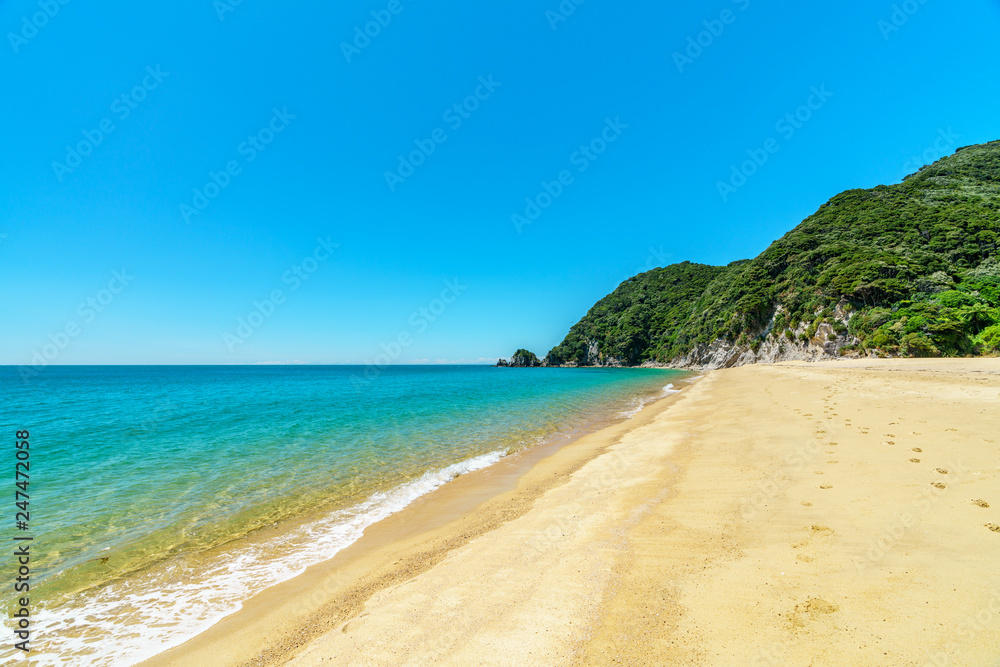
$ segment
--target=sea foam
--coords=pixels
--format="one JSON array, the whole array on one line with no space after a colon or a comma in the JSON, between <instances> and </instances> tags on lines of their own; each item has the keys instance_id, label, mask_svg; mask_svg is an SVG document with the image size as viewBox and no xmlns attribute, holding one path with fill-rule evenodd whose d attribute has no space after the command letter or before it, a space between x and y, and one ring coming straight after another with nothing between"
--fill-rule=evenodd
<instances>
[{"instance_id":1,"label":"sea foam","mask_svg":"<svg viewBox=\"0 0 1000 667\"><path fill-rule=\"evenodd\" d=\"M620 413L619 417L631 419L645 408L648 404L666 396L678 393L682 390L674 389L673 383L664 386L661 394L646 398L634 398L629 408Z\"/></svg>"},{"instance_id":2,"label":"sea foam","mask_svg":"<svg viewBox=\"0 0 1000 667\"><path fill-rule=\"evenodd\" d=\"M426 473L387 492L378 492L354 507L337 511L285 534L234 553L230 551L193 567L182 558L168 565L86 593L62 607L37 612L35 632L44 639L33 646L32 659L36 665L78 664L101 665L132 665L181 644L242 607L242 602L263 590L301 574L307 567L330 558L360 538L369 526L405 508L415 500L435 490L459 476L491 466L508 454L507 450L487 453ZM13 656L0 654L5 660Z\"/></svg>"}]
</instances>

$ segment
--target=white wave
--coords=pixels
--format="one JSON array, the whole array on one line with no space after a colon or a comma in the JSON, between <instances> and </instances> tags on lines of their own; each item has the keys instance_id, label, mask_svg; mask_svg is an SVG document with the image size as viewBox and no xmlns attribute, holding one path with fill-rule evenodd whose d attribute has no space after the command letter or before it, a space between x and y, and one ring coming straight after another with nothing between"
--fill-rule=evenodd
<instances>
[{"instance_id":1,"label":"white wave","mask_svg":"<svg viewBox=\"0 0 1000 667\"><path fill-rule=\"evenodd\" d=\"M493 465L507 455L507 450L487 453L422 475L389 491L376 493L360 504L302 526L289 533L246 548L243 552L220 554L207 563L189 564L181 557L169 565L87 593L60 607L35 613L34 636L45 639L32 646L32 663L38 665L84 664L93 665L132 665L179 645L241 608L244 601L265 589L301 574L309 566L330 558L360 538L367 527L399 511L418 498L432 492L458 476ZM0 651L0 662L4 662L20 652L8 646Z\"/></svg>"},{"instance_id":2,"label":"white wave","mask_svg":"<svg viewBox=\"0 0 1000 667\"><path fill-rule=\"evenodd\" d=\"M645 399L637 398L633 400L629 408L619 413L619 417L627 419L631 419L640 412L650 403L660 398L680 392L682 390L674 389L673 382L664 387L662 392L659 396L655 396Z\"/></svg>"}]
</instances>

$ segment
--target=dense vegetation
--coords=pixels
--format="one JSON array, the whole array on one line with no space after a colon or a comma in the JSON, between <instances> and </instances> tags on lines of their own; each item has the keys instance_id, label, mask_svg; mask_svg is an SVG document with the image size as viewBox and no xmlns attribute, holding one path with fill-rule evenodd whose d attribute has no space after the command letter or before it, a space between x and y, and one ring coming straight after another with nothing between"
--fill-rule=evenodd
<instances>
[{"instance_id":1,"label":"dense vegetation","mask_svg":"<svg viewBox=\"0 0 1000 667\"><path fill-rule=\"evenodd\" d=\"M961 149L894 185L842 192L755 258L720 267L683 263L639 274L596 304L547 357L548 363L667 362L718 339L754 349L770 336L801 342L809 341L824 321L853 344L843 350L907 356L947 356L990 353L1000 350L1000 262L997 255L1000 230L1000 145L999 141Z\"/></svg>"},{"instance_id":2,"label":"dense vegetation","mask_svg":"<svg viewBox=\"0 0 1000 667\"><path fill-rule=\"evenodd\" d=\"M718 267L685 262L643 273L623 283L614 292L597 303L580 322L573 326L561 344L550 351L547 358L550 363L557 364L573 362L584 363L588 358L588 341L597 341L600 356L614 358L630 364L656 357L658 352L674 349L678 343L677 338L692 315L692 305L714 280L727 270L723 267Z\"/></svg>"}]
</instances>

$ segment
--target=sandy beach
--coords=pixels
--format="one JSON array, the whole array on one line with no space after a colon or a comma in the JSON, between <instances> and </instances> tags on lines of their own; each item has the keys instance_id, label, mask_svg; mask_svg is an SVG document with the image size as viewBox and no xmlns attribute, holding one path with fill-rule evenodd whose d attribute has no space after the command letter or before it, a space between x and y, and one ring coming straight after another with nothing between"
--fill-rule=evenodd
<instances>
[{"instance_id":1,"label":"sandy beach","mask_svg":"<svg viewBox=\"0 0 1000 667\"><path fill-rule=\"evenodd\" d=\"M333 559L263 593L203 634L145 665L596 665L1000 665L1000 359L935 359L788 363L712 371L628 420L558 448L539 449L460 478L367 530L363 538Z\"/></svg>"}]
</instances>

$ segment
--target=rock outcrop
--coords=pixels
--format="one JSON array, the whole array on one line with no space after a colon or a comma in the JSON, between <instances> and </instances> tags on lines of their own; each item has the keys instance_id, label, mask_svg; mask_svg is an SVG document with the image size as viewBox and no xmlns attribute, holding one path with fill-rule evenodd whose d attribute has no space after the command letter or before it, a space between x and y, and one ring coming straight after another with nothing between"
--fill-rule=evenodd
<instances>
[{"instance_id":1,"label":"rock outcrop","mask_svg":"<svg viewBox=\"0 0 1000 667\"><path fill-rule=\"evenodd\" d=\"M542 361L533 353L525 349L519 349L514 354L509 361L504 359L499 359L496 366L501 367L539 367L543 365Z\"/></svg>"},{"instance_id":2,"label":"rock outcrop","mask_svg":"<svg viewBox=\"0 0 1000 667\"><path fill-rule=\"evenodd\" d=\"M840 304L829 319L817 325L813 331L804 321L795 329L784 333L771 331L781 309L776 311L761 336L750 343L739 344L723 339L718 339L708 344L698 344L688 353L665 364L642 364L646 366L659 366L675 368L695 368L708 370L762 363L775 363L783 361L817 361L858 355L854 351L844 352L842 348L855 346L859 340L847 333L850 320L854 313Z\"/></svg>"}]
</instances>

